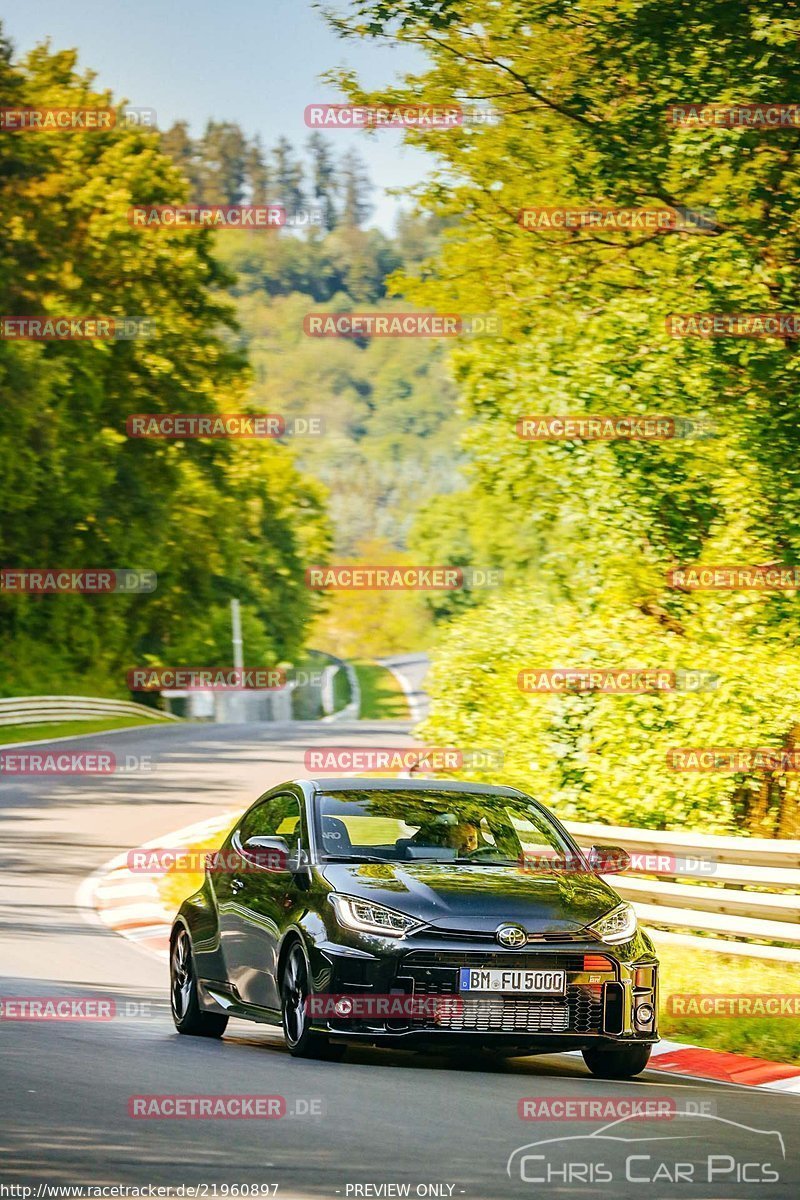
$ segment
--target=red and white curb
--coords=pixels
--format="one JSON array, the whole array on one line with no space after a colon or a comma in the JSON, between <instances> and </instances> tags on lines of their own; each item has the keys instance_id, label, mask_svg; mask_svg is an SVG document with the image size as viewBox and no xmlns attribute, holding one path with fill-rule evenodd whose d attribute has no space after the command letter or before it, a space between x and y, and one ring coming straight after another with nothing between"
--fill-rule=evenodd
<instances>
[{"instance_id":1,"label":"red and white curb","mask_svg":"<svg viewBox=\"0 0 800 1200\"><path fill-rule=\"evenodd\" d=\"M758 1087L773 1090L800 1093L800 1066L775 1062L734 1053L667 1041L662 1041L653 1047L649 1069L724 1083Z\"/></svg>"},{"instance_id":2,"label":"red and white curb","mask_svg":"<svg viewBox=\"0 0 800 1200\"><path fill-rule=\"evenodd\" d=\"M174 912L164 904L157 885L167 871L150 874L130 871L127 854L123 853L112 859L85 881L78 892L78 904L85 909L92 908L105 926L162 960L168 959L169 935ZM800 1094L800 1066L782 1063L670 1041L662 1041L653 1047L648 1069L696 1079ZM184 828L136 848L141 850L180 849L188 848L216 833L227 833L241 810L231 810L222 815Z\"/></svg>"},{"instance_id":3,"label":"red and white curb","mask_svg":"<svg viewBox=\"0 0 800 1200\"><path fill-rule=\"evenodd\" d=\"M86 880L78 891L78 903L84 909L93 909L103 924L116 933L136 943L140 948L162 960L168 958L169 935L175 911L165 904L158 886L168 872L164 870L146 873L130 870L128 853L123 853L112 859ZM138 850L178 850L190 848L215 833L226 834L241 810L232 810L222 815L190 826L144 844Z\"/></svg>"}]
</instances>

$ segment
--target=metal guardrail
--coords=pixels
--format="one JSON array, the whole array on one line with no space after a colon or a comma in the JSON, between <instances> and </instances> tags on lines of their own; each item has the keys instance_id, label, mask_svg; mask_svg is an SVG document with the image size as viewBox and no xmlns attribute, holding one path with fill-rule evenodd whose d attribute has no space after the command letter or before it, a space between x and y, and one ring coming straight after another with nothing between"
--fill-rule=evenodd
<instances>
[{"instance_id":1,"label":"metal guardrail","mask_svg":"<svg viewBox=\"0 0 800 1200\"><path fill-rule=\"evenodd\" d=\"M54 722L66 722L120 716L132 716L154 720L180 720L180 718L134 702L92 697L58 695L54 696L31 696L0 699L0 726L33 725Z\"/></svg>"},{"instance_id":2,"label":"metal guardrail","mask_svg":"<svg viewBox=\"0 0 800 1200\"><path fill-rule=\"evenodd\" d=\"M652 928L658 939L701 949L711 949L739 955L798 962L800 956L800 841L722 836L613 827L596 824L567 823L579 845L614 844L643 857L636 874L608 875L608 880L621 895L632 902L642 922ZM784 946L764 945L769 942L790 943ZM700 937L699 933L724 936Z\"/></svg>"}]
</instances>

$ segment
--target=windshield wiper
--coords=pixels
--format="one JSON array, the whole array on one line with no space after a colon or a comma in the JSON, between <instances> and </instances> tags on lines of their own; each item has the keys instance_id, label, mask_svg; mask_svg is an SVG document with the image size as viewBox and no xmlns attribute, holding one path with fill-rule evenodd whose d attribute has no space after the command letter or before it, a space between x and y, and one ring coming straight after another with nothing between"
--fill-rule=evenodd
<instances>
[{"instance_id":1,"label":"windshield wiper","mask_svg":"<svg viewBox=\"0 0 800 1200\"><path fill-rule=\"evenodd\" d=\"M351 862L356 863L360 862L367 863L385 863L398 860L388 860L377 856L357 855L343 855L326 855L323 862Z\"/></svg>"},{"instance_id":2,"label":"windshield wiper","mask_svg":"<svg viewBox=\"0 0 800 1200\"><path fill-rule=\"evenodd\" d=\"M453 862L457 864L482 865L506 865L517 866L519 860L515 859L501 858L495 859L467 857L456 857L458 858L447 860L439 860L444 861Z\"/></svg>"}]
</instances>

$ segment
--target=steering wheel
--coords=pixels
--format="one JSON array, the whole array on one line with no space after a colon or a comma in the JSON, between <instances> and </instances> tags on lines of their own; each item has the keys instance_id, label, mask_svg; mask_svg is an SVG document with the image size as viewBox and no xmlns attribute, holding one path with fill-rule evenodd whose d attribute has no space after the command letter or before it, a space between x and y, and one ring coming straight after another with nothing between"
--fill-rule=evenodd
<instances>
[{"instance_id":1,"label":"steering wheel","mask_svg":"<svg viewBox=\"0 0 800 1200\"><path fill-rule=\"evenodd\" d=\"M460 856L460 857L482 861L485 856L495 856L499 861L503 857L497 847L487 844L478 847L474 850Z\"/></svg>"}]
</instances>

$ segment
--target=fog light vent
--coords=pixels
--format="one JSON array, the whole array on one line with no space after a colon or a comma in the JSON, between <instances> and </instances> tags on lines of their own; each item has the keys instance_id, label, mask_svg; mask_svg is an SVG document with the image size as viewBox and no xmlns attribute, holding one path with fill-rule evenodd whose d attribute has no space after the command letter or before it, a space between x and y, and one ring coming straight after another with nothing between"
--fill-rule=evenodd
<instances>
[{"instance_id":1,"label":"fog light vent","mask_svg":"<svg viewBox=\"0 0 800 1200\"><path fill-rule=\"evenodd\" d=\"M613 964L605 955L588 954L583 956L583 971L609 971L613 970Z\"/></svg>"}]
</instances>

